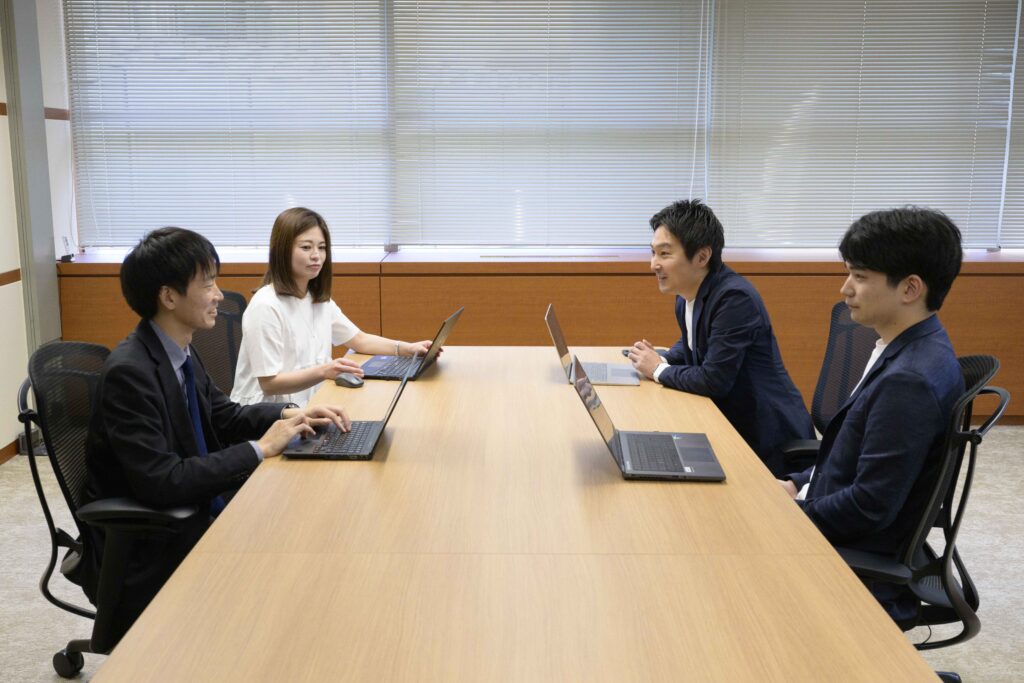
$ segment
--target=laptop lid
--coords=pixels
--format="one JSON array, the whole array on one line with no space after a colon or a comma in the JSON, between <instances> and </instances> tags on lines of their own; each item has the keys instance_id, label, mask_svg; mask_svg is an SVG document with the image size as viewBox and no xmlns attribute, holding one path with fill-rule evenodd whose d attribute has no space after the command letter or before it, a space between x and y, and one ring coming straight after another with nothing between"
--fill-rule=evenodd
<instances>
[{"instance_id":1,"label":"laptop lid","mask_svg":"<svg viewBox=\"0 0 1024 683\"><path fill-rule=\"evenodd\" d=\"M553 308L553 304L548 305L544 318L545 321L566 375L572 381L572 361L563 332L558 321Z\"/></svg>"},{"instance_id":2,"label":"laptop lid","mask_svg":"<svg viewBox=\"0 0 1024 683\"><path fill-rule=\"evenodd\" d=\"M588 412L609 448L616 457L617 450L613 442L616 437L616 430L606 409L603 405L577 357L573 356L573 370L575 378L573 385L577 393L583 402Z\"/></svg>"},{"instance_id":3,"label":"laptop lid","mask_svg":"<svg viewBox=\"0 0 1024 683\"><path fill-rule=\"evenodd\" d=\"M417 376L425 369L435 362L436 358L461 315L464 310L464 306L460 306L456 311L443 322L422 362L418 364ZM417 365L414 361L413 365Z\"/></svg>"},{"instance_id":4,"label":"laptop lid","mask_svg":"<svg viewBox=\"0 0 1024 683\"><path fill-rule=\"evenodd\" d=\"M415 364L410 364L397 389L384 417L381 422L381 430L383 433L383 430L391 416L404 389L411 376Z\"/></svg>"}]
</instances>

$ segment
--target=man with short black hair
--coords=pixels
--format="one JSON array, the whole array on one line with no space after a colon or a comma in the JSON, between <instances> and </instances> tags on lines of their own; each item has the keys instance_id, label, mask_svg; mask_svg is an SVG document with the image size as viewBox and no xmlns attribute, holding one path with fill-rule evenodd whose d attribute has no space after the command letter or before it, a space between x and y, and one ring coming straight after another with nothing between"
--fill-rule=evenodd
<instances>
[{"instance_id":1,"label":"man with short black hair","mask_svg":"<svg viewBox=\"0 0 1024 683\"><path fill-rule=\"evenodd\" d=\"M222 295L215 280L221 262L212 244L199 234L179 228L163 228L147 234L125 258L120 275L123 296L141 319L134 332L109 355L100 377L86 445L87 482L83 502L125 495L157 508L198 504L199 512L184 522L179 533L141 538L135 542L114 620L118 637L126 631L208 527L227 499L266 457L278 456L294 436L313 432L311 425L333 422L346 431L350 423L343 410L332 405L302 409L282 404L239 405L230 401L209 378L189 342L196 330L213 328ZM94 531L96 557L84 558L94 575L102 552L101 533ZM86 577L86 594L94 598Z\"/></svg>"},{"instance_id":2,"label":"man with short black hair","mask_svg":"<svg viewBox=\"0 0 1024 683\"><path fill-rule=\"evenodd\" d=\"M675 202L653 216L649 222L655 233L651 243L651 268L663 293L676 295L676 315L682 336L663 359L646 339L636 342L628 355L635 369L648 378L675 389L709 397L774 475L785 473L781 446L790 440L814 438L813 425L800 394L785 369L768 314L761 297L750 282L722 263L721 253L724 246L724 230L711 209L698 200Z\"/></svg>"},{"instance_id":3,"label":"man with short black hair","mask_svg":"<svg viewBox=\"0 0 1024 683\"><path fill-rule=\"evenodd\" d=\"M929 499L936 480L945 433L955 403L965 389L961 371L950 340L936 315L961 267L961 233L948 217L937 211L910 207L869 213L852 224L838 247L850 274L840 290L855 321L874 329L880 337L858 385L825 429L815 467L789 475L779 482L830 541L837 545L893 555L903 550ZM914 618L920 604L907 587L871 581L867 586L893 618L904 625Z\"/></svg>"}]
</instances>

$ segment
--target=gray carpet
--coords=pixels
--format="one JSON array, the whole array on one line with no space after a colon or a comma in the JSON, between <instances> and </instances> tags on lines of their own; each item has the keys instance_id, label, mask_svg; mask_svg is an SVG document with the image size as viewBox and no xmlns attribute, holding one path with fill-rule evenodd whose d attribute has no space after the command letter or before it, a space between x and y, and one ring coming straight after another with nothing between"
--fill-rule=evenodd
<instances>
[{"instance_id":1,"label":"gray carpet","mask_svg":"<svg viewBox=\"0 0 1024 683\"><path fill-rule=\"evenodd\" d=\"M1018 569L1024 556L1024 522L1018 502L1024 489L1024 427L999 427L992 431L982 447L982 460L958 544L982 596L982 632L973 640L951 648L923 652L924 658L936 669L958 671L966 682L1010 682L1024 681L1024 651L1020 646L1024 623L1024 582ZM59 681L51 666L51 656L70 639L88 637L92 622L69 614L47 603L38 591L38 580L49 552L46 530L31 481L27 458L17 457L0 466L0 559L0 621L3 625L3 636L0 640L0 681ZM69 530L73 527L48 470L44 472L50 498L57 502L58 524ZM79 590L59 576L51 583L59 597L84 602ZM87 654L81 680L88 680L101 664L103 657ZM928 634L923 628L907 634L916 643Z\"/></svg>"}]
</instances>

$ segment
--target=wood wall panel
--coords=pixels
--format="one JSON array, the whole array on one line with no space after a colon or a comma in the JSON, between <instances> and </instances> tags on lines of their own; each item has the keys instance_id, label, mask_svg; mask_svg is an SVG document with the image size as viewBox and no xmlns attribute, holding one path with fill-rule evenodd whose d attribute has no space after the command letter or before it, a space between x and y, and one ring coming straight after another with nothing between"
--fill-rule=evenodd
<instances>
[{"instance_id":1,"label":"wood wall panel","mask_svg":"<svg viewBox=\"0 0 1024 683\"><path fill-rule=\"evenodd\" d=\"M437 263L411 270L404 264L383 268L383 274L361 273L334 276L334 299L362 330L409 341L432 337L443 319L461 304L467 308L449 343L457 345L546 345L551 343L542 319L546 304L554 302L570 345L626 345L643 336L658 345L671 345L678 337L672 298L659 293L652 277L643 268L624 265L605 271L574 266L567 275L517 263L509 267L511 274L498 274L490 264L485 268L463 265L446 271L446 265ZM986 353L998 356L1003 366L995 381L1016 396L1007 413L1012 421L1024 420L1024 355L1019 340L1024 338L1024 319L1019 315L1024 287L1024 268L1018 264L965 264L965 271L957 280L940 315L959 355ZM769 310L786 367L809 403L824 354L829 314L844 277L840 265L792 263L790 270L753 264L735 264L759 289ZM78 276L68 269L60 277L63 337L114 345L131 331L137 321L121 297L115 265L100 274ZM240 291L248 297L260 281L259 269L238 267L237 274L222 275L218 281L222 288Z\"/></svg>"},{"instance_id":2,"label":"wood wall panel","mask_svg":"<svg viewBox=\"0 0 1024 683\"><path fill-rule=\"evenodd\" d=\"M115 275L63 276L59 278L62 336L66 340L94 342L112 348L132 331L138 322L138 317L128 306L121 293L119 278ZM380 334L380 317L379 278L375 275L346 276L334 276L332 288L336 300L350 318L366 332ZM222 276L217 281L220 289L241 292L248 301L262 280L262 276Z\"/></svg>"},{"instance_id":3,"label":"wood wall panel","mask_svg":"<svg viewBox=\"0 0 1024 683\"><path fill-rule=\"evenodd\" d=\"M138 321L138 317L125 302L121 293L119 279L111 276L89 276L85 277L59 277L59 284L62 338L67 341L81 341L95 343L112 348L132 330Z\"/></svg>"},{"instance_id":4,"label":"wood wall panel","mask_svg":"<svg viewBox=\"0 0 1024 683\"><path fill-rule=\"evenodd\" d=\"M653 276L609 275L526 275L492 276L488 275L426 276L383 276L381 286L384 335L407 340L433 337L442 320L461 305L467 308L448 343L456 345L546 345L551 343L543 318L547 305L553 302L569 345L627 345L645 336L654 344L671 344L680 336L673 312L673 299L659 293Z\"/></svg>"}]
</instances>

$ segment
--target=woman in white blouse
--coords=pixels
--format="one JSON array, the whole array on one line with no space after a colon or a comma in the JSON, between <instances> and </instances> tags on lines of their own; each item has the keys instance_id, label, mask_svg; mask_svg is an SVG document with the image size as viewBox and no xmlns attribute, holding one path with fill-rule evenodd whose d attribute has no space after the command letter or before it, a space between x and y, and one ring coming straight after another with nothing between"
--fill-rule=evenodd
<instances>
[{"instance_id":1,"label":"woman in white blouse","mask_svg":"<svg viewBox=\"0 0 1024 683\"><path fill-rule=\"evenodd\" d=\"M363 332L345 316L331 297L332 276L330 235L324 219L316 212L302 207L284 210L275 220L270 241L269 267L262 286L254 295L243 315L243 336L231 399L242 404L265 402L293 402L301 406L307 403L320 383L344 372L361 375L363 370L349 359L332 359L332 346L344 345L360 353L409 355L426 353L431 341L401 342Z\"/></svg>"}]
</instances>

